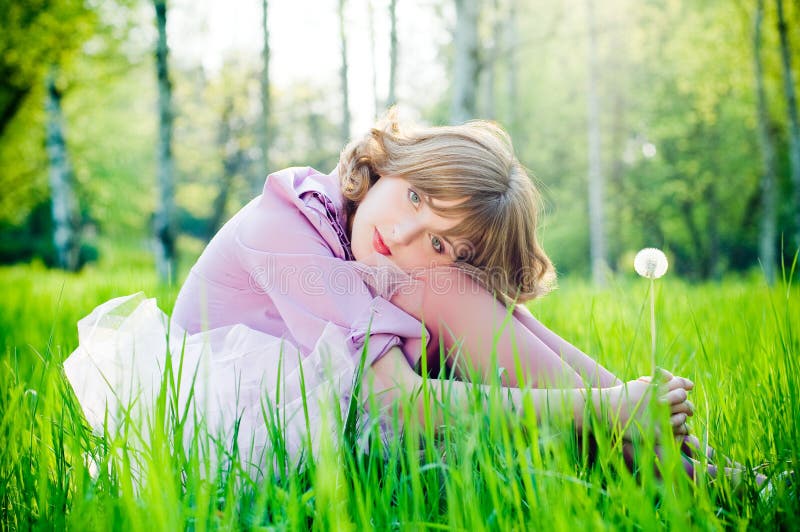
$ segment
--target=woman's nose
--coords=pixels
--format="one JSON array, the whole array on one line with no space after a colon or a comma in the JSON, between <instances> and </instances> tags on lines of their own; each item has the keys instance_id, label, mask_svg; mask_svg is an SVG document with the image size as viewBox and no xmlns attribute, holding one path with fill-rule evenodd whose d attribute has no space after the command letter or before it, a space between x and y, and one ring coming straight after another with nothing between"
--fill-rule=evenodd
<instances>
[{"instance_id":1,"label":"woman's nose","mask_svg":"<svg viewBox=\"0 0 800 532\"><path fill-rule=\"evenodd\" d=\"M411 242L421 233L422 227L418 221L411 219L404 220L394 225L393 230L393 238L397 243L405 245Z\"/></svg>"}]
</instances>

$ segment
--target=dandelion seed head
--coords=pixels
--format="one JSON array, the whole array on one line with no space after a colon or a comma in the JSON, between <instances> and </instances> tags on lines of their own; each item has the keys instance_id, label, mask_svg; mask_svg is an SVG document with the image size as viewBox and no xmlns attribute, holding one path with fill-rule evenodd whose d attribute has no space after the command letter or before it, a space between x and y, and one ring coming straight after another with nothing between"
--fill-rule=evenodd
<instances>
[{"instance_id":1,"label":"dandelion seed head","mask_svg":"<svg viewBox=\"0 0 800 532\"><path fill-rule=\"evenodd\" d=\"M642 276L651 279L656 279L662 277L666 272L668 268L668 261L666 255L660 250L656 248L646 248L639 251L636 255L634 261L634 268L637 273Z\"/></svg>"}]
</instances>

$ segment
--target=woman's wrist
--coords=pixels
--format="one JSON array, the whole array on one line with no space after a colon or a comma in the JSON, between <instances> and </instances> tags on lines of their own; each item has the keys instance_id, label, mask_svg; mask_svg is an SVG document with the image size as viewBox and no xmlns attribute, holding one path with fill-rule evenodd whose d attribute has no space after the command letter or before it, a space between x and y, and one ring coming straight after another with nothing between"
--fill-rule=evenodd
<instances>
[{"instance_id":1,"label":"woman's wrist","mask_svg":"<svg viewBox=\"0 0 800 532\"><path fill-rule=\"evenodd\" d=\"M586 416L592 415L595 419L600 420L610 428L613 423L613 417L609 414L615 412L618 406L622 385L610 387L594 388L583 389L579 390L579 394L583 401L576 401L574 412L577 426L582 426L586 421Z\"/></svg>"}]
</instances>

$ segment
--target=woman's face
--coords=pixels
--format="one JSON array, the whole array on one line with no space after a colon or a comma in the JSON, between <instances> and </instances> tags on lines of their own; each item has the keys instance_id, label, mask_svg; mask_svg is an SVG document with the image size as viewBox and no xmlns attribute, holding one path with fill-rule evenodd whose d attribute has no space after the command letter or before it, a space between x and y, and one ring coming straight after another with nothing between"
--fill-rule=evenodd
<instances>
[{"instance_id":1,"label":"woman's face","mask_svg":"<svg viewBox=\"0 0 800 532\"><path fill-rule=\"evenodd\" d=\"M365 198L359 205L353 218L351 240L353 255L357 261L370 265L378 265L378 255L383 255L399 267L408 271L452 264L455 258L453 244L441 235L461 222L460 218L440 216L431 209L428 200L407 181L399 177L383 176L370 189ZM437 206L446 206L450 203L431 200Z\"/></svg>"}]
</instances>

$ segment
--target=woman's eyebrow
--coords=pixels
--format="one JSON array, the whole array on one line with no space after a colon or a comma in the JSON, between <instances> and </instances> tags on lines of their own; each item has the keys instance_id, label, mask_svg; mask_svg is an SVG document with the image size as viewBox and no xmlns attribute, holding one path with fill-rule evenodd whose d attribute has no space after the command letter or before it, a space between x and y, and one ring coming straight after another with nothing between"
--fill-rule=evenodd
<instances>
[{"instance_id":1,"label":"woman's eyebrow","mask_svg":"<svg viewBox=\"0 0 800 532\"><path fill-rule=\"evenodd\" d=\"M450 246L453 251L455 251L455 247L452 241L449 237L443 235L447 231L432 231L432 235L433 234L444 240ZM429 207L435 210L436 209L433 204L434 199L429 195L422 195L422 197Z\"/></svg>"}]
</instances>

